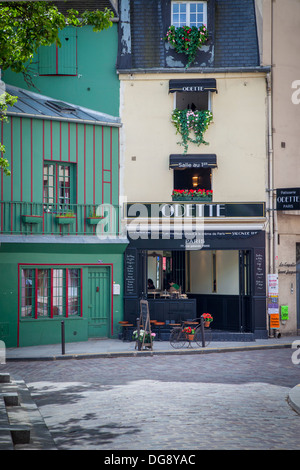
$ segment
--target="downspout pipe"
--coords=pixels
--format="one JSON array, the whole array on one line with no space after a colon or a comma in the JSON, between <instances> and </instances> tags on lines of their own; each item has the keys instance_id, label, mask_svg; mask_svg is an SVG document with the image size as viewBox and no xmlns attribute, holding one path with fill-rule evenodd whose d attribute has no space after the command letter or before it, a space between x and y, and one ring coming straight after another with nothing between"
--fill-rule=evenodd
<instances>
[{"instance_id":1,"label":"downspout pipe","mask_svg":"<svg viewBox=\"0 0 300 470\"><path fill-rule=\"evenodd\" d=\"M273 183L273 148L272 125L272 90L271 73L267 73L267 92L268 114L268 190L269 226L269 234L268 238L269 242L269 269L268 267L269 274L274 274L274 205L273 190L274 192Z\"/></svg>"}]
</instances>

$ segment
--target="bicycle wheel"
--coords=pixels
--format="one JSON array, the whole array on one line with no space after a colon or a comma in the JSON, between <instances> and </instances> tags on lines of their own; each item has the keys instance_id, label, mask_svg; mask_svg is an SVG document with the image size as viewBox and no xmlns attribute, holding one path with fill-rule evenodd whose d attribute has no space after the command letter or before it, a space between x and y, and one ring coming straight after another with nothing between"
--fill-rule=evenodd
<instances>
[{"instance_id":1,"label":"bicycle wheel","mask_svg":"<svg viewBox=\"0 0 300 470\"><path fill-rule=\"evenodd\" d=\"M208 346L210 344L212 337L212 332L210 328L204 328L204 346L203 345L202 336L202 332L200 327L198 327L195 332L194 340L199 347L204 347Z\"/></svg>"},{"instance_id":2,"label":"bicycle wheel","mask_svg":"<svg viewBox=\"0 0 300 470\"><path fill-rule=\"evenodd\" d=\"M187 340L185 332L180 328L175 328L171 331L170 336L170 343L173 348L178 349L182 348L184 347Z\"/></svg>"}]
</instances>

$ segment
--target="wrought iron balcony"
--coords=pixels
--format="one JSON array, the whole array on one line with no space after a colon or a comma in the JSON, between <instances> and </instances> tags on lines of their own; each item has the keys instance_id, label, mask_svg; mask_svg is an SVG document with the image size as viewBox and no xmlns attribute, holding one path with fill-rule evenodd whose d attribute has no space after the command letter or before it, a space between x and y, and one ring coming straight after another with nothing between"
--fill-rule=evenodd
<instances>
[{"instance_id":1,"label":"wrought iron balcony","mask_svg":"<svg viewBox=\"0 0 300 470\"><path fill-rule=\"evenodd\" d=\"M91 204L82 205L80 204L48 204L24 202L6 202L0 201L0 234L23 235L85 235L94 236L98 234L109 235L119 234L119 207L115 205L104 204L99 206Z\"/></svg>"}]
</instances>

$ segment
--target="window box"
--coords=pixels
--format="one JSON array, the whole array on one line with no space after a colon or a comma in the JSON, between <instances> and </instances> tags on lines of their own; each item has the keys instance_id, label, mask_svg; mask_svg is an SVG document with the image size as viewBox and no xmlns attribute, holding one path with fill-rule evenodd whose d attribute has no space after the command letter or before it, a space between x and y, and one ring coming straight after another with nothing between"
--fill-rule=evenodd
<instances>
[{"instance_id":1,"label":"window box","mask_svg":"<svg viewBox=\"0 0 300 470\"><path fill-rule=\"evenodd\" d=\"M183 202L185 201L194 202L192 201L203 202L212 201L212 196L204 196L200 197L194 196L196 197L189 195L191 196L172 196L172 201L179 201Z\"/></svg>"},{"instance_id":2,"label":"window box","mask_svg":"<svg viewBox=\"0 0 300 470\"><path fill-rule=\"evenodd\" d=\"M76 218L76 216L69 216L59 215L55 217L58 224L62 225L63 223L64 225L73 224L75 222Z\"/></svg>"},{"instance_id":3,"label":"window box","mask_svg":"<svg viewBox=\"0 0 300 470\"><path fill-rule=\"evenodd\" d=\"M212 201L212 197L213 191L211 190L207 190L204 189L200 190L174 190L172 194L172 200L175 201L179 201L183 202L185 201L194 202L192 201L203 202Z\"/></svg>"},{"instance_id":4,"label":"window box","mask_svg":"<svg viewBox=\"0 0 300 470\"><path fill-rule=\"evenodd\" d=\"M39 215L22 215L22 219L23 223L30 224L38 224L42 222L43 217Z\"/></svg>"},{"instance_id":5,"label":"window box","mask_svg":"<svg viewBox=\"0 0 300 470\"><path fill-rule=\"evenodd\" d=\"M104 219L104 217L102 216L96 216L94 217L88 217L86 218L87 224L92 225L96 225Z\"/></svg>"}]
</instances>

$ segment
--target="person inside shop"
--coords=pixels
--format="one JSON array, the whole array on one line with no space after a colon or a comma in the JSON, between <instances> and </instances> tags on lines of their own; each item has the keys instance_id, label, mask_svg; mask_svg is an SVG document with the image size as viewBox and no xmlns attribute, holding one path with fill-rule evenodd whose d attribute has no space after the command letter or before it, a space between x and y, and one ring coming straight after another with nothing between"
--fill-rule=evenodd
<instances>
[{"instance_id":1,"label":"person inside shop","mask_svg":"<svg viewBox=\"0 0 300 470\"><path fill-rule=\"evenodd\" d=\"M180 288L180 286L172 280L169 283L169 287L168 291L171 293L179 292Z\"/></svg>"},{"instance_id":2,"label":"person inside shop","mask_svg":"<svg viewBox=\"0 0 300 470\"><path fill-rule=\"evenodd\" d=\"M148 281L148 290L155 290L155 287L151 278L149 278Z\"/></svg>"}]
</instances>

